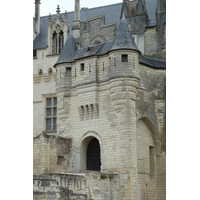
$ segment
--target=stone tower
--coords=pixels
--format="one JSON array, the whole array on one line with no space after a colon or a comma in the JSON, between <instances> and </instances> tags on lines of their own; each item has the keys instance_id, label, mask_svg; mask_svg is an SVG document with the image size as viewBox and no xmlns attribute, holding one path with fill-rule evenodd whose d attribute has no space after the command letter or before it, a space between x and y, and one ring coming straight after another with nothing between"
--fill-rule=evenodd
<instances>
[{"instance_id":1,"label":"stone tower","mask_svg":"<svg viewBox=\"0 0 200 200\"><path fill-rule=\"evenodd\" d=\"M148 18L145 5L142 0L132 2L125 0L120 4L112 5L99 8L84 10L87 14L87 21L80 22L80 1L76 0L75 5L75 12L61 13L58 5L57 14L44 17L41 21L43 25L40 33L36 38L34 42L35 53L34 58L34 133L34 199L63 199L134 200L165 200L165 155L163 139L165 135L164 125L165 121L165 92L163 82L165 78L165 62L145 57L143 52L147 47L145 41L151 42L152 37L146 37L145 32ZM134 2L135 10L134 16L129 13L129 6ZM154 33L156 28L151 26L148 30L148 36ZM117 22L106 22L113 14ZM68 24L73 24L72 31L68 31ZM85 29L80 28L80 24L85 24ZM155 43L149 47L154 48ZM101 13L106 10L106 15ZM96 16L97 10L100 15Z\"/></svg>"},{"instance_id":2,"label":"stone tower","mask_svg":"<svg viewBox=\"0 0 200 200\"><path fill-rule=\"evenodd\" d=\"M58 102L57 106L58 112L57 125L57 129L59 136L71 138L73 142L71 156L68 161L69 165L66 172L74 173L83 172L86 170L103 171L107 173L119 172L120 176L121 186L126 185L123 190L124 200L137 199L137 159L136 128L136 91L139 81L139 71L138 73L140 51L137 49L126 21L123 16L114 40L110 46L110 48L102 58L97 58L94 54L85 60L84 55L84 51L97 51L94 49L100 47L89 47L78 50L76 47L75 40L72 34L69 35L64 48L55 66L57 73L57 78L56 87ZM104 64L105 75L101 77L99 73L102 67ZM97 153L92 157L90 154L90 149ZM83 56L79 57L82 52Z\"/></svg>"}]
</instances>

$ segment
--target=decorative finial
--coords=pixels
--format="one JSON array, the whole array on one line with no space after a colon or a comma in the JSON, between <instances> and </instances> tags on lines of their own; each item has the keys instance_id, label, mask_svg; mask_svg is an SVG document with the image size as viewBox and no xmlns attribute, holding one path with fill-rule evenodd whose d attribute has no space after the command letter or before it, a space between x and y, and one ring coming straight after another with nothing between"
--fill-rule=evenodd
<instances>
[{"instance_id":1,"label":"decorative finial","mask_svg":"<svg viewBox=\"0 0 200 200\"><path fill-rule=\"evenodd\" d=\"M51 19L51 13L49 13L48 21L51 25L51 21L52 17Z\"/></svg>"},{"instance_id":2,"label":"decorative finial","mask_svg":"<svg viewBox=\"0 0 200 200\"><path fill-rule=\"evenodd\" d=\"M60 8L58 4L57 6L57 12L56 10L57 14L60 14Z\"/></svg>"},{"instance_id":3,"label":"decorative finial","mask_svg":"<svg viewBox=\"0 0 200 200\"><path fill-rule=\"evenodd\" d=\"M68 18L68 14L66 9L65 11L64 18L66 22Z\"/></svg>"}]
</instances>

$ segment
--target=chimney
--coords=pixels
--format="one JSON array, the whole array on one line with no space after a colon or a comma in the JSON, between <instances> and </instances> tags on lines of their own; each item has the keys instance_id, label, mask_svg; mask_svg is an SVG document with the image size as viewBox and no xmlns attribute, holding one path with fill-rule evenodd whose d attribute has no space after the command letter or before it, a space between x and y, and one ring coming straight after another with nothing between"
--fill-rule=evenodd
<instances>
[{"instance_id":1,"label":"chimney","mask_svg":"<svg viewBox=\"0 0 200 200\"><path fill-rule=\"evenodd\" d=\"M35 30L37 35L39 35L40 31L40 3L41 5L40 1L42 0L35 0Z\"/></svg>"},{"instance_id":2,"label":"chimney","mask_svg":"<svg viewBox=\"0 0 200 200\"><path fill-rule=\"evenodd\" d=\"M80 36L80 0L75 0L75 5L74 18L73 25L72 29L74 38L79 38Z\"/></svg>"},{"instance_id":3,"label":"chimney","mask_svg":"<svg viewBox=\"0 0 200 200\"><path fill-rule=\"evenodd\" d=\"M79 20L80 22L80 0L75 0L75 7L74 20L75 21Z\"/></svg>"}]
</instances>

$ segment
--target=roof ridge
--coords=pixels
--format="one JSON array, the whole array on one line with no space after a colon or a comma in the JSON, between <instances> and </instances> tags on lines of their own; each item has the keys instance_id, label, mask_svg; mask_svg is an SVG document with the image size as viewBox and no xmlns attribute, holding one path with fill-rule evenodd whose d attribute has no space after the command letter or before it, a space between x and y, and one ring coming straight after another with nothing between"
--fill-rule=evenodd
<instances>
[{"instance_id":1,"label":"roof ridge","mask_svg":"<svg viewBox=\"0 0 200 200\"><path fill-rule=\"evenodd\" d=\"M93 10L105 7L110 7L114 5L118 5L123 3L122 1L121 3L109 4L110 5L99 6L91 8L87 8L86 11L89 10ZM45 16L41 16L40 18L47 17L50 15L43 15ZM70 13L74 13L74 11L70 11L68 12L67 10L68 15ZM60 15L66 14L65 13L65 12L61 12ZM56 14L51 14L52 18L54 15L58 15ZM85 10L84 11L80 9L80 13L81 11L84 12Z\"/></svg>"}]
</instances>

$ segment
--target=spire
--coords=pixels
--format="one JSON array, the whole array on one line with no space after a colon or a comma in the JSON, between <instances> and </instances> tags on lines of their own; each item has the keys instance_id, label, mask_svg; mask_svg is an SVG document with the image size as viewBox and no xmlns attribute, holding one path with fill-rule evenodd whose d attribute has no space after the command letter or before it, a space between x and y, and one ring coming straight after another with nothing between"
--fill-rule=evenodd
<instances>
[{"instance_id":1,"label":"spire","mask_svg":"<svg viewBox=\"0 0 200 200\"><path fill-rule=\"evenodd\" d=\"M118 28L118 30L115 37L113 44L110 50L113 51L111 50L115 50L126 49L135 50L139 52L140 52L137 47L132 37L131 31L130 30L128 26L125 18L123 17L121 20L120 24Z\"/></svg>"},{"instance_id":2,"label":"spire","mask_svg":"<svg viewBox=\"0 0 200 200\"><path fill-rule=\"evenodd\" d=\"M142 0L138 0L136 7L136 15L147 15L146 6L145 8L145 3L142 2Z\"/></svg>"},{"instance_id":3,"label":"spire","mask_svg":"<svg viewBox=\"0 0 200 200\"><path fill-rule=\"evenodd\" d=\"M60 13L60 8L58 4L57 7L57 12L56 10L58 16Z\"/></svg>"},{"instance_id":4,"label":"spire","mask_svg":"<svg viewBox=\"0 0 200 200\"><path fill-rule=\"evenodd\" d=\"M48 22L49 26L51 26L51 21L52 23L51 19L52 21L51 13L49 13Z\"/></svg>"},{"instance_id":5,"label":"spire","mask_svg":"<svg viewBox=\"0 0 200 200\"><path fill-rule=\"evenodd\" d=\"M66 42L62 51L58 60L54 66L55 68L57 64L65 63L69 63L74 61L74 57L76 50L76 42L72 34L70 33Z\"/></svg>"},{"instance_id":6,"label":"spire","mask_svg":"<svg viewBox=\"0 0 200 200\"><path fill-rule=\"evenodd\" d=\"M157 25L159 26L161 25L165 25L166 23L166 0L157 0L156 16Z\"/></svg>"},{"instance_id":7,"label":"spire","mask_svg":"<svg viewBox=\"0 0 200 200\"><path fill-rule=\"evenodd\" d=\"M125 18L130 17L129 5L129 1L127 0L123 0L123 2L121 10L120 19L124 16Z\"/></svg>"},{"instance_id":8,"label":"spire","mask_svg":"<svg viewBox=\"0 0 200 200\"><path fill-rule=\"evenodd\" d=\"M68 15L67 10L65 10L64 17L64 21L67 22L68 22Z\"/></svg>"}]
</instances>

